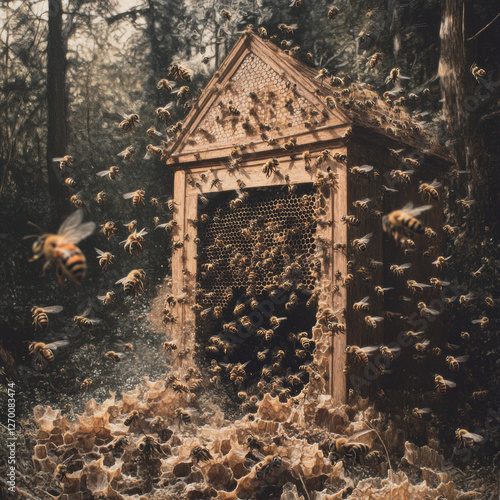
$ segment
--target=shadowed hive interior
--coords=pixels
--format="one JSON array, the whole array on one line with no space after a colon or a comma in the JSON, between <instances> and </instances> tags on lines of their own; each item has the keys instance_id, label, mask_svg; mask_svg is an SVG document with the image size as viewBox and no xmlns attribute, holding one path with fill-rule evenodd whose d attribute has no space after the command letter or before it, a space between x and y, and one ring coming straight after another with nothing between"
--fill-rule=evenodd
<instances>
[{"instance_id":1,"label":"shadowed hive interior","mask_svg":"<svg viewBox=\"0 0 500 500\"><path fill-rule=\"evenodd\" d=\"M311 184L302 184L290 191L288 186L247 190L248 197L240 207L231 203L232 193L219 193L199 214L198 273L201 289L197 301L201 311L197 323L197 336L209 359L229 363L226 371L237 389L248 388L261 379L261 387L277 377L280 385L289 387L291 395L299 392L308 378L299 367L311 361L315 343L311 340L311 330L316 321L315 314L316 307L311 299L318 274L315 239L316 223L314 216L316 194ZM240 378L231 365L235 363L247 364Z\"/></svg>"}]
</instances>

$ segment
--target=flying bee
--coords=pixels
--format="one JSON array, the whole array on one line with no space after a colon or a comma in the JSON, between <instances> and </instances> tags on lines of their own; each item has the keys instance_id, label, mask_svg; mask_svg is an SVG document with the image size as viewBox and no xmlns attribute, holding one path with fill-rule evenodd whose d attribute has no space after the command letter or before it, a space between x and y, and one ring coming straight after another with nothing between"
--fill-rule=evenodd
<instances>
[{"instance_id":1,"label":"flying bee","mask_svg":"<svg viewBox=\"0 0 500 500\"><path fill-rule=\"evenodd\" d=\"M437 234L432 228L428 227L426 227L424 232L425 236L429 238L431 240L433 240L437 238Z\"/></svg>"},{"instance_id":2,"label":"flying bee","mask_svg":"<svg viewBox=\"0 0 500 500\"><path fill-rule=\"evenodd\" d=\"M447 262L451 257L452 256L447 257L441 256L439 256L432 264L436 266L438 269L442 269L446 267L447 267Z\"/></svg>"},{"instance_id":3,"label":"flying bee","mask_svg":"<svg viewBox=\"0 0 500 500\"><path fill-rule=\"evenodd\" d=\"M63 286L63 277L66 277L73 282L80 285L85 275L86 267L86 261L83 254L76 244L80 241L91 235L94 231L96 224L93 222L82 223L83 217L83 210L78 210L64 221L60 227L57 234L50 234L48 233L40 235L32 246L33 256L30 260L30 262L37 260L42 256L46 259L43 268L43 274L55 262L57 265L56 270L56 274L59 284Z\"/></svg>"},{"instance_id":4,"label":"flying bee","mask_svg":"<svg viewBox=\"0 0 500 500\"><path fill-rule=\"evenodd\" d=\"M467 448L473 448L475 444L481 444L485 439L484 437L478 434L468 432L466 429L457 429L455 433L456 438L458 442L458 449Z\"/></svg>"},{"instance_id":5,"label":"flying bee","mask_svg":"<svg viewBox=\"0 0 500 500\"><path fill-rule=\"evenodd\" d=\"M441 313L440 312L428 306L423 302L422 301L417 304L417 306L420 312L420 316L421 316L427 319L431 318L433 316L437 316Z\"/></svg>"},{"instance_id":6,"label":"flying bee","mask_svg":"<svg viewBox=\"0 0 500 500\"><path fill-rule=\"evenodd\" d=\"M115 180L119 178L119 167L115 166L111 166L108 170L104 170L97 173L97 176L101 177L108 176L110 180Z\"/></svg>"},{"instance_id":7,"label":"flying bee","mask_svg":"<svg viewBox=\"0 0 500 500\"><path fill-rule=\"evenodd\" d=\"M373 316L375 317L370 316L366 316L364 322L365 320L365 323L368 327L373 329L377 328L377 324L383 320L385 318L378 316Z\"/></svg>"},{"instance_id":8,"label":"flying bee","mask_svg":"<svg viewBox=\"0 0 500 500\"><path fill-rule=\"evenodd\" d=\"M469 357L470 356L466 355L465 356L461 356L457 357L449 356L446 357L446 361L448 368L452 371L458 371L460 366L460 363L466 362L469 358Z\"/></svg>"},{"instance_id":9,"label":"flying bee","mask_svg":"<svg viewBox=\"0 0 500 500\"><path fill-rule=\"evenodd\" d=\"M380 352L385 359L391 362L392 362L394 358L394 354L400 351L401 351L401 347L398 346L390 347L383 345L382 344L379 348Z\"/></svg>"},{"instance_id":10,"label":"flying bee","mask_svg":"<svg viewBox=\"0 0 500 500\"><path fill-rule=\"evenodd\" d=\"M278 30L283 34L286 36L293 36L293 33L296 28L297 30L298 24L288 25L282 23L278 25Z\"/></svg>"},{"instance_id":11,"label":"flying bee","mask_svg":"<svg viewBox=\"0 0 500 500\"><path fill-rule=\"evenodd\" d=\"M135 154L136 150L134 146L128 146L127 148L119 153L118 152L118 156L123 157L123 159L130 162Z\"/></svg>"},{"instance_id":12,"label":"flying bee","mask_svg":"<svg viewBox=\"0 0 500 500\"><path fill-rule=\"evenodd\" d=\"M424 415L429 415L432 413L432 409L430 408L415 408L413 409L412 410L412 415L415 417L420 419L424 417Z\"/></svg>"},{"instance_id":13,"label":"flying bee","mask_svg":"<svg viewBox=\"0 0 500 500\"><path fill-rule=\"evenodd\" d=\"M125 199L132 199L133 206L136 208L141 205L145 206L145 191L141 189L135 191L124 194L123 197Z\"/></svg>"},{"instance_id":14,"label":"flying bee","mask_svg":"<svg viewBox=\"0 0 500 500\"><path fill-rule=\"evenodd\" d=\"M346 346L345 353L353 357L355 361L366 366L368 363L368 356L379 350L379 346L369 346L361 348L358 346Z\"/></svg>"},{"instance_id":15,"label":"flying bee","mask_svg":"<svg viewBox=\"0 0 500 500\"><path fill-rule=\"evenodd\" d=\"M168 69L169 75L173 77L176 81L182 81L191 82L191 75L190 70L180 64L175 62L170 65Z\"/></svg>"},{"instance_id":16,"label":"flying bee","mask_svg":"<svg viewBox=\"0 0 500 500\"><path fill-rule=\"evenodd\" d=\"M162 146L155 146L149 143L146 147L147 151L144 157L144 159L149 159L153 157L155 157L159 158L162 156L163 150Z\"/></svg>"},{"instance_id":17,"label":"flying bee","mask_svg":"<svg viewBox=\"0 0 500 500\"><path fill-rule=\"evenodd\" d=\"M177 95L176 96L176 97L178 101L186 101L189 95L190 90L188 86L182 86L177 90L172 93ZM163 116L158 115L158 110L156 111L157 115L163 120L166 121L171 118L170 117L170 113L168 113L168 117L167 118L161 117ZM159 109L164 109L162 110L170 109L166 106L163 108L157 108ZM173 103L171 103L167 106L169 106Z\"/></svg>"},{"instance_id":18,"label":"flying bee","mask_svg":"<svg viewBox=\"0 0 500 500\"><path fill-rule=\"evenodd\" d=\"M90 311L90 309L87 309L86 311L81 314L83 315L75 315L73 318L73 322L81 329L89 329L93 328L102 321L98 319L90 319L86 317L87 315Z\"/></svg>"},{"instance_id":19,"label":"flying bee","mask_svg":"<svg viewBox=\"0 0 500 500\"><path fill-rule=\"evenodd\" d=\"M115 293L112 291L108 291L105 295L96 297L102 302L104 306L109 306L115 303Z\"/></svg>"},{"instance_id":20,"label":"flying bee","mask_svg":"<svg viewBox=\"0 0 500 500\"><path fill-rule=\"evenodd\" d=\"M437 190L442 184L435 179L432 183L428 184L429 183L422 183L419 188L419 192L426 203L430 203L432 201L439 201L439 194Z\"/></svg>"},{"instance_id":21,"label":"flying bee","mask_svg":"<svg viewBox=\"0 0 500 500\"><path fill-rule=\"evenodd\" d=\"M166 202L168 210L170 211L173 212L175 211L175 208L178 204L172 199L171 199Z\"/></svg>"},{"instance_id":22,"label":"flying bee","mask_svg":"<svg viewBox=\"0 0 500 500\"><path fill-rule=\"evenodd\" d=\"M144 291L144 279L146 275L145 271L142 269L134 269L128 273L125 277L117 281L115 284L123 284L124 295L134 297Z\"/></svg>"},{"instance_id":23,"label":"flying bee","mask_svg":"<svg viewBox=\"0 0 500 500\"><path fill-rule=\"evenodd\" d=\"M169 110L173 107L173 103L169 103L163 107L159 107L155 109L155 115L161 120L165 122L166 122L171 119L171 114Z\"/></svg>"},{"instance_id":24,"label":"flying bee","mask_svg":"<svg viewBox=\"0 0 500 500\"><path fill-rule=\"evenodd\" d=\"M70 177L66 177L64 180L64 184L68 187L73 189L76 188L77 185L75 180L74 179Z\"/></svg>"},{"instance_id":25,"label":"flying bee","mask_svg":"<svg viewBox=\"0 0 500 500\"><path fill-rule=\"evenodd\" d=\"M378 296L384 296L386 292L393 289L393 287L389 287L383 288L379 286L375 286L374 289Z\"/></svg>"},{"instance_id":26,"label":"flying bee","mask_svg":"<svg viewBox=\"0 0 500 500\"><path fill-rule=\"evenodd\" d=\"M472 205L476 203L475 200L464 199L460 199L456 201L458 208L462 210L465 214L469 214L471 210Z\"/></svg>"},{"instance_id":27,"label":"flying bee","mask_svg":"<svg viewBox=\"0 0 500 500\"><path fill-rule=\"evenodd\" d=\"M129 235L127 239L119 243L124 245L124 250L127 251L130 255L134 255L138 256L142 250L142 244L144 240L144 236L149 233L145 232L145 227L139 232L135 231Z\"/></svg>"},{"instance_id":28,"label":"flying bee","mask_svg":"<svg viewBox=\"0 0 500 500\"><path fill-rule=\"evenodd\" d=\"M400 170L393 170L390 172L391 178L391 179L395 181L397 183L410 184L411 180L411 175L415 172L412 170L408 170L404 171Z\"/></svg>"},{"instance_id":29,"label":"flying bee","mask_svg":"<svg viewBox=\"0 0 500 500\"><path fill-rule=\"evenodd\" d=\"M79 193L75 194L70 197L70 203L76 208L82 208L84 205L84 203L80 197L81 193L80 191Z\"/></svg>"},{"instance_id":30,"label":"flying bee","mask_svg":"<svg viewBox=\"0 0 500 500\"><path fill-rule=\"evenodd\" d=\"M369 207L368 208L368 203L372 201L372 199L370 198L366 198L361 200L355 200L357 201L353 202L353 206L358 209L364 211L362 212L367 212Z\"/></svg>"},{"instance_id":31,"label":"flying bee","mask_svg":"<svg viewBox=\"0 0 500 500\"><path fill-rule=\"evenodd\" d=\"M109 221L102 225L101 226L101 231L106 237L109 240L116 231L116 227L114 222L113 221Z\"/></svg>"},{"instance_id":32,"label":"flying bee","mask_svg":"<svg viewBox=\"0 0 500 500\"><path fill-rule=\"evenodd\" d=\"M134 131L137 124L140 123L140 119L138 114L133 113L133 114L128 115L124 114L122 115L123 119L119 124L119 128L124 132L130 132Z\"/></svg>"},{"instance_id":33,"label":"flying bee","mask_svg":"<svg viewBox=\"0 0 500 500\"><path fill-rule=\"evenodd\" d=\"M353 304L353 309L356 311L368 311L369 309L369 296L366 296L360 301Z\"/></svg>"},{"instance_id":34,"label":"flying bee","mask_svg":"<svg viewBox=\"0 0 500 500\"><path fill-rule=\"evenodd\" d=\"M484 316L482 318L473 320L472 321L473 324L479 324L482 329L484 329L488 327L490 321L488 317Z\"/></svg>"},{"instance_id":35,"label":"flying bee","mask_svg":"<svg viewBox=\"0 0 500 500\"><path fill-rule=\"evenodd\" d=\"M163 92L166 94L170 94L175 86L176 85L174 82L170 82L166 79L161 79L157 84L156 89Z\"/></svg>"},{"instance_id":36,"label":"flying bee","mask_svg":"<svg viewBox=\"0 0 500 500\"><path fill-rule=\"evenodd\" d=\"M70 155L63 156L65 157L52 158L52 162L59 163L59 167L61 171L65 172L69 168L73 168L73 164L74 160Z\"/></svg>"},{"instance_id":37,"label":"flying bee","mask_svg":"<svg viewBox=\"0 0 500 500\"><path fill-rule=\"evenodd\" d=\"M423 293L424 289L424 288L428 288L432 285L422 284L423 283L418 283L414 280L408 280L407 283L408 288L411 292L415 294L419 294Z\"/></svg>"},{"instance_id":38,"label":"flying bee","mask_svg":"<svg viewBox=\"0 0 500 500\"><path fill-rule=\"evenodd\" d=\"M355 216L349 215L344 215L340 218L342 222L347 225L348 229L355 227L360 225L360 221Z\"/></svg>"},{"instance_id":39,"label":"flying bee","mask_svg":"<svg viewBox=\"0 0 500 500\"><path fill-rule=\"evenodd\" d=\"M374 168L373 166L369 165L363 165L361 166L355 166L350 169L350 173L358 177L368 177L371 173L374 177L378 177L378 173Z\"/></svg>"},{"instance_id":40,"label":"flying bee","mask_svg":"<svg viewBox=\"0 0 500 500\"><path fill-rule=\"evenodd\" d=\"M41 342L30 342L28 349L28 355L32 357L32 364L34 368L38 371L42 370L54 362L54 356L53 351L57 350L58 348L63 347L70 343L67 341L59 341L48 344Z\"/></svg>"},{"instance_id":41,"label":"flying bee","mask_svg":"<svg viewBox=\"0 0 500 500\"><path fill-rule=\"evenodd\" d=\"M483 69L478 67L476 63L474 62L471 66L470 70L473 76L479 84L480 83L482 78L483 80L486 76L486 71Z\"/></svg>"},{"instance_id":42,"label":"flying bee","mask_svg":"<svg viewBox=\"0 0 500 500\"><path fill-rule=\"evenodd\" d=\"M114 365L120 361L124 358L125 358L125 354L121 353L118 353L114 351L109 351L105 353L105 357Z\"/></svg>"},{"instance_id":43,"label":"flying bee","mask_svg":"<svg viewBox=\"0 0 500 500\"><path fill-rule=\"evenodd\" d=\"M369 233L363 237L359 239L354 239L352 242L352 246L357 250L362 252L366 251L367 245L373 235L373 233Z\"/></svg>"},{"instance_id":44,"label":"flying bee","mask_svg":"<svg viewBox=\"0 0 500 500\"><path fill-rule=\"evenodd\" d=\"M133 233L136 230L137 226L137 220L132 220L132 221L126 224L124 224L124 227L128 227L127 228L129 232L129 233Z\"/></svg>"},{"instance_id":45,"label":"flying bee","mask_svg":"<svg viewBox=\"0 0 500 500\"><path fill-rule=\"evenodd\" d=\"M413 265L410 263L404 263L406 264L399 265L395 265L395 264L390 266L390 270L394 275L399 276L403 276L404 273L406 269L408 269Z\"/></svg>"},{"instance_id":46,"label":"flying bee","mask_svg":"<svg viewBox=\"0 0 500 500\"><path fill-rule=\"evenodd\" d=\"M459 298L459 301L461 305L468 305L470 302L474 297L474 293L472 292L469 293L465 295L461 295Z\"/></svg>"},{"instance_id":47,"label":"flying bee","mask_svg":"<svg viewBox=\"0 0 500 500\"><path fill-rule=\"evenodd\" d=\"M458 226L445 225L442 229L445 234L450 237L455 237L458 229Z\"/></svg>"},{"instance_id":48,"label":"flying bee","mask_svg":"<svg viewBox=\"0 0 500 500\"><path fill-rule=\"evenodd\" d=\"M382 219L384 231L390 234L398 233L398 231L407 229L416 234L423 234L425 230L423 225L416 217L422 213L430 209L432 205L427 205L415 208L414 209L411 203L406 205L400 210L396 210L385 216Z\"/></svg>"},{"instance_id":49,"label":"flying bee","mask_svg":"<svg viewBox=\"0 0 500 500\"><path fill-rule=\"evenodd\" d=\"M100 191L102 192L97 193L95 200L99 205L103 205L107 203L108 199L107 197L107 193L104 191Z\"/></svg>"},{"instance_id":50,"label":"flying bee","mask_svg":"<svg viewBox=\"0 0 500 500\"><path fill-rule=\"evenodd\" d=\"M444 379L441 375L435 374L434 378L435 388L436 392L441 395L446 393L447 387L452 388L456 387L456 383L455 382Z\"/></svg>"},{"instance_id":51,"label":"flying bee","mask_svg":"<svg viewBox=\"0 0 500 500\"><path fill-rule=\"evenodd\" d=\"M276 173L278 165L279 165L279 161L276 157L272 159L267 161L264 165L261 172L265 173L268 178L274 173Z\"/></svg>"},{"instance_id":52,"label":"flying bee","mask_svg":"<svg viewBox=\"0 0 500 500\"><path fill-rule=\"evenodd\" d=\"M369 68L372 69L378 64L378 62L382 60L383 53L377 52L370 57L369 62Z\"/></svg>"},{"instance_id":53,"label":"flying bee","mask_svg":"<svg viewBox=\"0 0 500 500\"><path fill-rule=\"evenodd\" d=\"M55 314L60 312L64 309L62 306L58 306L40 307L34 306L31 310L33 321L33 325L35 326L35 330L46 330L49 325L49 321L48 314Z\"/></svg>"},{"instance_id":54,"label":"flying bee","mask_svg":"<svg viewBox=\"0 0 500 500\"><path fill-rule=\"evenodd\" d=\"M109 252L104 252L96 248L95 249L97 253L97 258L99 261L99 265L102 270L107 270L108 266L112 264L115 256Z\"/></svg>"},{"instance_id":55,"label":"flying bee","mask_svg":"<svg viewBox=\"0 0 500 500\"><path fill-rule=\"evenodd\" d=\"M173 342L165 341L163 344L163 350L167 352L171 352L177 349L177 345Z\"/></svg>"}]
</instances>

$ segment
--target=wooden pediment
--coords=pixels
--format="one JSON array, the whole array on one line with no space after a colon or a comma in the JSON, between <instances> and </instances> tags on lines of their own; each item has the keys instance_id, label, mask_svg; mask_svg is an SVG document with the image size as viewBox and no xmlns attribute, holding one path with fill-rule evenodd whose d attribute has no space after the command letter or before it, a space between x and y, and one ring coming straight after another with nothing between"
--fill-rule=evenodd
<instances>
[{"instance_id":1,"label":"wooden pediment","mask_svg":"<svg viewBox=\"0 0 500 500\"><path fill-rule=\"evenodd\" d=\"M245 33L229 54L206 88L185 120L183 130L169 150L169 163L181 163L227 157L232 147L236 145L246 145L245 153L269 151L273 154L279 154L287 140L294 138L301 144L317 142L325 138L321 131L339 128L333 135L341 138L349 124L347 117L337 109L328 109L317 89L322 84L315 78L317 72L292 58L269 42L264 41L252 33ZM327 137L332 139L332 132Z\"/></svg>"}]
</instances>

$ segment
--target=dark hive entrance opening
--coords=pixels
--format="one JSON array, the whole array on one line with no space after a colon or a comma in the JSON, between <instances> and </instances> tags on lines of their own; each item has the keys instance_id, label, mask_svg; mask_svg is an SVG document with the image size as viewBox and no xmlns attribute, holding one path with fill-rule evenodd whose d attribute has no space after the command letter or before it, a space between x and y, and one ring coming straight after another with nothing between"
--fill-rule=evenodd
<instances>
[{"instance_id":1,"label":"dark hive entrance opening","mask_svg":"<svg viewBox=\"0 0 500 500\"><path fill-rule=\"evenodd\" d=\"M211 384L227 392L231 403L240 403L244 411L253 411L257 400L268 392L282 400L298 395L309 379L308 366L313 359L314 345L311 332L316 320L316 278L319 272L315 242L316 224L314 213L316 195L310 183L288 187L257 188L245 190L242 203L234 203L235 192L218 193L207 203L199 203L198 223L197 310L197 341L201 364L206 367Z\"/></svg>"}]
</instances>

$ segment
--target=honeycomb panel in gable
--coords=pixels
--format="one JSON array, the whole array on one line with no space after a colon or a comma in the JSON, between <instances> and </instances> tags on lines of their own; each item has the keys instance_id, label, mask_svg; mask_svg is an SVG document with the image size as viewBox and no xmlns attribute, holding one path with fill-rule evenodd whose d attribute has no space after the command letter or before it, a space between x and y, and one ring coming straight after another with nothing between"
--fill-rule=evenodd
<instances>
[{"instance_id":1,"label":"honeycomb panel in gable","mask_svg":"<svg viewBox=\"0 0 500 500\"><path fill-rule=\"evenodd\" d=\"M248 190L249 198L240 208L230 209L229 200L234 197L234 192L220 193L216 199L210 202L205 213L210 217L210 221L199 225L198 263L197 280L205 292L198 297L198 303L204 308L217 306L226 307L232 299L225 290L243 291L242 301L261 296L271 285L291 282L295 284L302 283L311 290L315 288L315 280L312 269L313 256L316 250L315 240L316 224L314 217L315 193L310 185L300 185L295 193L288 193L282 188L261 188Z\"/></svg>"},{"instance_id":2,"label":"honeycomb panel in gable","mask_svg":"<svg viewBox=\"0 0 500 500\"><path fill-rule=\"evenodd\" d=\"M285 76L280 75L254 54L248 54L229 82L221 89L218 97L193 134L194 142L187 142L191 147L197 149L204 146L231 145L248 142L260 137L263 132L270 138L282 136L288 128L299 126L307 121L316 126L325 120L321 109L314 106L306 99L297 93ZM239 114L232 113L229 106L234 106ZM256 96L251 96L252 91Z\"/></svg>"}]
</instances>

